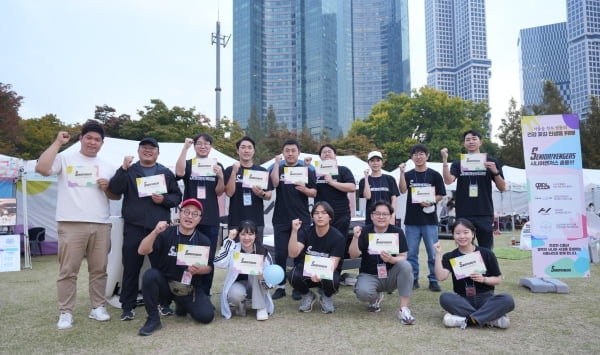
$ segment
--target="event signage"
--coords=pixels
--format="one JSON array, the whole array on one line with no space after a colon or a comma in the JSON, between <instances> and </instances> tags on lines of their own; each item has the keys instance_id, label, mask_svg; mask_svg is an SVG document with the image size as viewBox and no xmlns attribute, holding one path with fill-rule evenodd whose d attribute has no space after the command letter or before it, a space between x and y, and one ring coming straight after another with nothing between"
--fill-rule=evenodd
<instances>
[{"instance_id":1,"label":"event signage","mask_svg":"<svg viewBox=\"0 0 600 355\"><path fill-rule=\"evenodd\" d=\"M234 270L241 274L256 275L262 274L263 267L264 263L264 255L236 252L234 252L233 259L233 266Z\"/></svg>"},{"instance_id":2,"label":"event signage","mask_svg":"<svg viewBox=\"0 0 600 355\"><path fill-rule=\"evenodd\" d=\"M316 255L305 254L305 258L303 270L303 276L311 277L316 276L322 279L333 280L333 260L327 257L315 256Z\"/></svg>"},{"instance_id":3,"label":"event signage","mask_svg":"<svg viewBox=\"0 0 600 355\"><path fill-rule=\"evenodd\" d=\"M16 271L20 271L20 235L0 235L0 272Z\"/></svg>"},{"instance_id":4,"label":"event signage","mask_svg":"<svg viewBox=\"0 0 600 355\"><path fill-rule=\"evenodd\" d=\"M533 264L533 273L535 277L553 277L557 278L590 276L590 260L588 246L588 237L583 186L581 151L578 115L565 114L564 115L526 116L522 118L523 147L529 194L529 209Z\"/></svg>"},{"instance_id":5,"label":"event signage","mask_svg":"<svg viewBox=\"0 0 600 355\"><path fill-rule=\"evenodd\" d=\"M140 177L136 178L136 182L138 191L138 195L140 198L150 196L153 194L163 194L167 193L166 183L164 174L155 175L144 177Z\"/></svg>"}]
</instances>

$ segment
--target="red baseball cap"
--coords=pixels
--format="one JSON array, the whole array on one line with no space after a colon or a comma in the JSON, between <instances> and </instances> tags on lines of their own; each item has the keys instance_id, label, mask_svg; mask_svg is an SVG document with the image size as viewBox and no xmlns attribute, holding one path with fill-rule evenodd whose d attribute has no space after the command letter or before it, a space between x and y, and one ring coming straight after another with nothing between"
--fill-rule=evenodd
<instances>
[{"instance_id":1,"label":"red baseball cap","mask_svg":"<svg viewBox=\"0 0 600 355\"><path fill-rule=\"evenodd\" d=\"M203 207L201 203L201 202L194 198L191 198L184 200L181 205L180 208L182 208L188 205L193 205L200 209L200 211L203 211Z\"/></svg>"}]
</instances>

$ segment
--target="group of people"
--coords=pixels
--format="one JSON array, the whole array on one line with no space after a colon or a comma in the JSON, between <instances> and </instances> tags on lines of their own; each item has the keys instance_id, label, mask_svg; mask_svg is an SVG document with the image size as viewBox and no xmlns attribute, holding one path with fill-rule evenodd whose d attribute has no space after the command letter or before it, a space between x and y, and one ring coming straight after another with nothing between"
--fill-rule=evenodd
<instances>
[{"instance_id":1,"label":"group of people","mask_svg":"<svg viewBox=\"0 0 600 355\"><path fill-rule=\"evenodd\" d=\"M157 162L160 151L158 140L144 137L139 144L137 161L127 155L118 169L97 156L104 142L104 129L94 122L83 125L79 140L81 149L72 155L58 152L71 139L69 132L59 132L56 139L41 155L36 166L38 174L58 176L58 196L57 207L59 276L57 282L59 313L58 329L72 328L77 277L83 258L87 257L91 308L89 318L105 322L111 318L105 307L106 270L110 245L109 200L121 200L124 225L122 254L123 272L120 294L122 322L135 319L140 273L145 255L149 257L151 268L144 273L141 287L147 319L139 334L148 336L162 327L161 316L189 314L195 321L207 324L215 317L210 297L215 266L227 269L220 302L221 313L226 318L246 315L248 306L256 311L256 320L266 321L275 309L273 301L286 296L285 278L277 285L269 285L260 272L240 270L240 258L266 266L276 264L286 271L288 256L295 261L286 278L293 289L292 297L300 301L299 312L310 312L318 298L323 313L334 313L334 296L340 287L340 272L345 257L362 258L354 291L358 299L368 304L368 311L379 312L385 294L397 290L399 295L398 318L402 324L414 324L415 319L408 307L412 291L419 287L419 247L422 238L428 254L429 290L441 292L438 282L452 274L455 293L442 293L440 303L448 313L444 318L445 326L492 325L504 328L509 324L506 314L515 307L510 295L493 295L494 286L500 283L500 271L493 252L491 181L502 191L504 187L500 162L479 153L482 137L476 130L465 133L464 145L471 160L457 160L448 169L448 151L442 148L443 176L426 166L430 151L422 144L414 145L409 152L416 167L408 172L404 163L400 165L399 183L391 176L382 173L383 155L376 150L368 154L368 168L359 183L359 196L367 200L365 224L350 231L350 213L348 193L356 190L354 178L348 168L337 165L335 147L327 143L319 149L320 163L314 165L300 159L300 144L295 140L286 141L269 171L254 163L255 141L246 135L235 143L239 160L226 169L209 156L213 137L204 133L186 139L174 172ZM438 239L436 205L446 193L444 183L450 183L458 178L456 197L456 221L452 230L458 248L442 256ZM485 268L458 278L450 260L471 253L481 254ZM264 225L263 202L272 198L273 192L276 196L272 222L274 234L274 258L263 245ZM217 198L224 193L229 197L228 226L229 234L218 253L219 211ZM404 231L396 224L395 205L399 193L408 193ZM178 224L170 225L172 207L178 207ZM196 153L194 158L186 160L188 149L193 146ZM180 190L177 180L183 180L184 191ZM313 208L309 209L309 197L314 199ZM479 165L471 161L483 158ZM476 234L479 246L473 243Z\"/></svg>"}]
</instances>

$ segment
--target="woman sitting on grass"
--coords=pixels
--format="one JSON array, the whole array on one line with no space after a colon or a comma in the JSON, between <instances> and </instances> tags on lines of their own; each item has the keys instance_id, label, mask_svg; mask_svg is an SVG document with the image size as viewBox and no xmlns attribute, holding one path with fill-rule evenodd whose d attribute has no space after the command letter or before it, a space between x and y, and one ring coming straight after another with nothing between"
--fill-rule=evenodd
<instances>
[{"instance_id":1,"label":"woman sitting on grass","mask_svg":"<svg viewBox=\"0 0 600 355\"><path fill-rule=\"evenodd\" d=\"M478 325L505 328L509 327L509 319L507 313L513 310L515 306L512 296L508 294L494 294L494 287L501 283L501 274L497 260L492 251L486 248L482 248L474 245L475 231L474 225L468 219L457 219L452 228L453 239L459 247L454 250L443 255L440 242L434 245L436 250L435 263L435 273L438 280L443 281L452 273L453 288L454 292L444 292L440 297L440 305L448 312L444 317L443 322L446 327L459 327L463 329L468 326ZM461 277L460 270L454 269L459 267L461 260L455 259L464 256L470 260L462 260L465 264L469 264L478 259L481 261L473 264L482 271L473 271L468 275ZM473 253L480 253L480 258L476 257Z\"/></svg>"},{"instance_id":2,"label":"woman sitting on grass","mask_svg":"<svg viewBox=\"0 0 600 355\"><path fill-rule=\"evenodd\" d=\"M214 265L220 268L228 269L221 295L221 312L224 317L228 319L232 316L230 305L234 305L237 316L246 316L246 300L248 295L251 295L251 308L257 310L256 315L257 320L267 320L269 315L273 313L274 309L274 305L271 296L266 287L262 275L256 275L242 274L234 268L234 255L237 251L242 254L257 254L264 255L264 267L271 265L271 257L263 246L255 243L256 235L256 225L251 221L243 221L237 229L230 230L228 238L224 242L219 254L215 257ZM236 236L239 236L239 242L235 242Z\"/></svg>"}]
</instances>

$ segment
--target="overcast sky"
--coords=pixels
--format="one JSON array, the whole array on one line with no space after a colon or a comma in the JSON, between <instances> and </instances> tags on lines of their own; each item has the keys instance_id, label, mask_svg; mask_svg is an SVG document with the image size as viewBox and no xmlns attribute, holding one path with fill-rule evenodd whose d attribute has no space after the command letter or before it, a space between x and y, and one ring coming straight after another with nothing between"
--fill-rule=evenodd
<instances>
[{"instance_id":1,"label":"overcast sky","mask_svg":"<svg viewBox=\"0 0 600 355\"><path fill-rule=\"evenodd\" d=\"M195 107L196 111L211 117L215 117L216 49L211 43L211 34L216 32L216 21L220 18L222 35L232 34L232 0L0 0L0 32L3 36L0 52L0 82L11 84L16 92L25 98L19 113L24 118L36 118L52 112L63 121L70 123L82 122L93 117L95 106L106 104L115 108L118 114L126 113L137 119L136 112L155 98L161 99L169 106ZM512 97L520 101L517 40L520 29L566 21L566 0L487 0L486 4L488 43L488 56L491 60L490 99L493 127L497 129ZM409 12L412 88L418 88L426 84L424 14L424 0L409 0ZM232 37L228 45L221 49L221 114L232 117Z\"/></svg>"}]
</instances>

